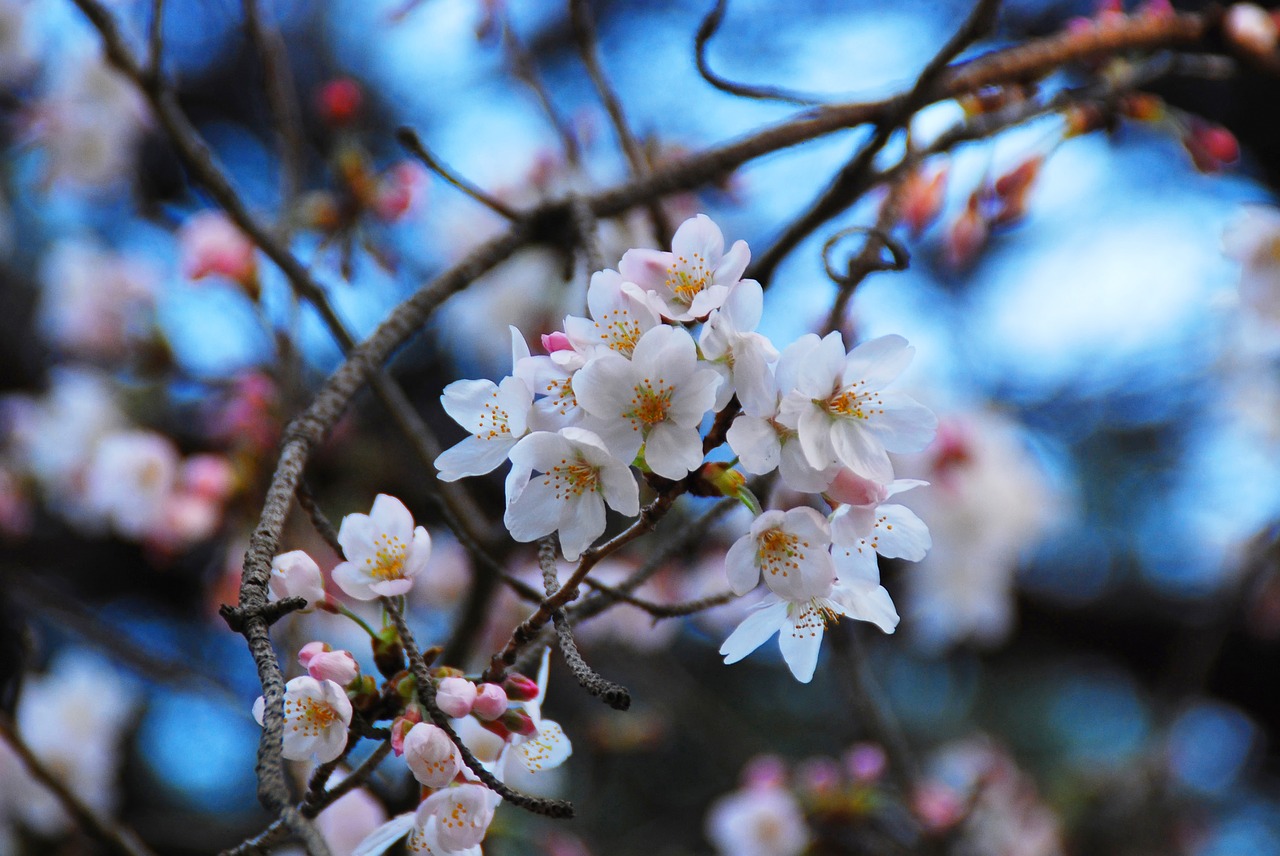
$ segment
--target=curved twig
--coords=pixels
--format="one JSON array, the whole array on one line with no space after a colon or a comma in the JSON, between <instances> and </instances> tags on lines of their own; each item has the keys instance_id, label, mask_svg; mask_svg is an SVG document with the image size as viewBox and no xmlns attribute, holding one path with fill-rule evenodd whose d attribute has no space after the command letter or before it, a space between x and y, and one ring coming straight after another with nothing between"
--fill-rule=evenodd
<instances>
[{"instance_id":1,"label":"curved twig","mask_svg":"<svg viewBox=\"0 0 1280 856\"><path fill-rule=\"evenodd\" d=\"M707 44L718 31L727 13L727 0L716 0L716 4L701 22L695 36L695 61L698 72L705 81L718 90L740 97L762 100L771 100L803 106L814 106L824 103L827 99L779 87L750 85L733 82L713 71L710 67L706 57Z\"/></svg>"}]
</instances>

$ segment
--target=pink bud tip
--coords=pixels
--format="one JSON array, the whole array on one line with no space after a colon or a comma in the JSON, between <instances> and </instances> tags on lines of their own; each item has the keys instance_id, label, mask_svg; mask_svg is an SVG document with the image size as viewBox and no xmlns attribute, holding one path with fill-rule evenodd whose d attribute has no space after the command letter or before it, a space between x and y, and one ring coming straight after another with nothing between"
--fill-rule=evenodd
<instances>
[{"instance_id":1,"label":"pink bud tip","mask_svg":"<svg viewBox=\"0 0 1280 856\"><path fill-rule=\"evenodd\" d=\"M495 720L504 714L508 707L509 701L506 693L500 685L485 683L480 686L471 713L480 719L487 721Z\"/></svg>"},{"instance_id":2,"label":"pink bud tip","mask_svg":"<svg viewBox=\"0 0 1280 856\"><path fill-rule=\"evenodd\" d=\"M362 106L363 96L360 86L351 78L338 78L324 84L319 91L317 98L320 115L326 123L335 126L348 125L356 119Z\"/></svg>"},{"instance_id":3,"label":"pink bud tip","mask_svg":"<svg viewBox=\"0 0 1280 856\"><path fill-rule=\"evenodd\" d=\"M557 351L572 350L573 346L565 333L557 331L549 334L542 334L541 339L543 345L549 354Z\"/></svg>"}]
</instances>

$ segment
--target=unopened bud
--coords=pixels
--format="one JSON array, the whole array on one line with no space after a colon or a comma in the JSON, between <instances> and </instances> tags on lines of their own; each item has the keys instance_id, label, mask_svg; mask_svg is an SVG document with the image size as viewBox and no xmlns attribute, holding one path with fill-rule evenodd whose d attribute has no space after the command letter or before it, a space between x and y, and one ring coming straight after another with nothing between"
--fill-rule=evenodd
<instances>
[{"instance_id":1,"label":"unopened bud","mask_svg":"<svg viewBox=\"0 0 1280 856\"><path fill-rule=\"evenodd\" d=\"M497 719L505 713L508 707L509 701L506 693L501 686L490 683L484 683L479 686L477 695L471 713L479 719L487 721Z\"/></svg>"},{"instance_id":2,"label":"unopened bud","mask_svg":"<svg viewBox=\"0 0 1280 856\"><path fill-rule=\"evenodd\" d=\"M532 700L537 697L539 688L536 682L524 675L516 672L509 672L506 677L502 686L509 700L519 702Z\"/></svg>"},{"instance_id":3,"label":"unopened bud","mask_svg":"<svg viewBox=\"0 0 1280 856\"><path fill-rule=\"evenodd\" d=\"M358 118L363 103L363 94L359 85L351 78L337 78L324 84L317 93L317 108L323 121L332 126L343 126L351 124Z\"/></svg>"},{"instance_id":4,"label":"unopened bud","mask_svg":"<svg viewBox=\"0 0 1280 856\"><path fill-rule=\"evenodd\" d=\"M410 705L402 716L396 718L393 722L390 729L390 738L392 751L398 756L403 754L403 745L405 737L415 724L423 721L421 710L415 705Z\"/></svg>"},{"instance_id":5,"label":"unopened bud","mask_svg":"<svg viewBox=\"0 0 1280 856\"><path fill-rule=\"evenodd\" d=\"M452 718L459 718L469 714L475 702L477 695L477 688L472 682L460 677L449 677L440 681L436 689L436 704L444 713Z\"/></svg>"},{"instance_id":6,"label":"unopened bud","mask_svg":"<svg viewBox=\"0 0 1280 856\"><path fill-rule=\"evenodd\" d=\"M330 680L342 686L349 684L359 675L359 666L351 653L344 650L333 650L319 652L310 657L306 667L310 676L319 680Z\"/></svg>"},{"instance_id":7,"label":"unopened bud","mask_svg":"<svg viewBox=\"0 0 1280 856\"><path fill-rule=\"evenodd\" d=\"M537 733L537 727L527 712L521 709L509 708L504 714L492 722L499 724L510 733L531 736Z\"/></svg>"},{"instance_id":8,"label":"unopened bud","mask_svg":"<svg viewBox=\"0 0 1280 856\"><path fill-rule=\"evenodd\" d=\"M567 336L564 332L557 331L547 334L541 334L541 341L545 350L549 353L568 350L573 350L572 344Z\"/></svg>"},{"instance_id":9,"label":"unopened bud","mask_svg":"<svg viewBox=\"0 0 1280 856\"><path fill-rule=\"evenodd\" d=\"M1184 136L1182 141L1185 148L1190 155L1197 170L1204 173L1218 172L1239 160L1239 145L1234 135L1224 127L1193 118L1190 124L1189 132Z\"/></svg>"}]
</instances>

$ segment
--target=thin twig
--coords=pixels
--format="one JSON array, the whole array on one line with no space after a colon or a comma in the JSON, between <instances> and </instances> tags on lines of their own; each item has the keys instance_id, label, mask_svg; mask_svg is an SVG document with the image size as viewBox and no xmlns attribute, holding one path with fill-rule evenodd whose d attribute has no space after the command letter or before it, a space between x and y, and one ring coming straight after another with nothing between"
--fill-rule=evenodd
<instances>
[{"instance_id":1,"label":"thin twig","mask_svg":"<svg viewBox=\"0 0 1280 856\"><path fill-rule=\"evenodd\" d=\"M586 663L576 645L570 625L563 610L556 610L552 617L563 658L578 683L590 694L601 699L616 710L627 710L631 703L630 692L624 687L602 677ZM555 539L548 537L541 541L539 547L539 563L544 579L544 586L548 597L554 596L560 587L556 569L557 547Z\"/></svg>"},{"instance_id":2,"label":"thin twig","mask_svg":"<svg viewBox=\"0 0 1280 856\"><path fill-rule=\"evenodd\" d=\"M600 60L597 33L588 0L569 0L571 25L575 42L597 95L605 109L618 142L628 162L633 178L643 178L651 172L651 166L641 145L630 128L621 101L606 75ZM647 210L654 226L656 240L660 246L668 244L672 233L671 225L659 199L655 198L648 203Z\"/></svg>"},{"instance_id":3,"label":"thin twig","mask_svg":"<svg viewBox=\"0 0 1280 856\"><path fill-rule=\"evenodd\" d=\"M162 69L164 46L163 21L165 0L153 0L151 8L151 18L148 36L148 47L146 71L151 77L159 78L163 73Z\"/></svg>"},{"instance_id":4,"label":"thin twig","mask_svg":"<svg viewBox=\"0 0 1280 856\"><path fill-rule=\"evenodd\" d=\"M277 224L277 232L282 240L287 240L294 219L293 213L301 186L303 142L299 107L285 41L276 29L267 25L263 18L258 0L243 0L243 7L249 36L262 66L267 98L279 143L279 155L281 175L281 209Z\"/></svg>"},{"instance_id":5,"label":"thin twig","mask_svg":"<svg viewBox=\"0 0 1280 856\"><path fill-rule=\"evenodd\" d=\"M541 106L544 114L559 138L566 162L572 167L581 163L581 148L569 123L563 118L551 99L550 94L538 73L532 57L524 46L504 15L501 24L501 40L505 55L513 75L528 86Z\"/></svg>"},{"instance_id":6,"label":"thin twig","mask_svg":"<svg viewBox=\"0 0 1280 856\"><path fill-rule=\"evenodd\" d=\"M848 208L868 187L867 180L873 173L874 160L900 128L906 125L917 110L935 98L949 63L970 44L993 26L1001 0L979 0L960 28L928 63L909 92L903 96L881 117L876 120L876 130L872 137L841 170L813 203L785 229L783 233L753 264L749 275L767 287L779 263L807 237L832 218Z\"/></svg>"},{"instance_id":7,"label":"thin twig","mask_svg":"<svg viewBox=\"0 0 1280 856\"><path fill-rule=\"evenodd\" d=\"M508 220L513 221L520 219L520 213L508 205L452 171L424 146L417 132L405 125L396 130L396 138L400 145L432 171L465 195Z\"/></svg>"},{"instance_id":8,"label":"thin twig","mask_svg":"<svg viewBox=\"0 0 1280 856\"><path fill-rule=\"evenodd\" d=\"M713 36L719 31L727 12L727 0L716 0L716 4L699 25L695 38L695 63L702 78L714 88L736 96L760 100L771 100L803 106L812 106L823 103L825 99L791 90L770 86L756 86L733 82L713 71L710 67L706 57L707 46Z\"/></svg>"},{"instance_id":9,"label":"thin twig","mask_svg":"<svg viewBox=\"0 0 1280 856\"><path fill-rule=\"evenodd\" d=\"M404 617L392 599L384 597L380 600L395 624L402 644L409 659L410 668L417 684L418 698L436 725L446 732L457 748L464 763L480 781L507 801L530 812L554 818L568 818L574 815L573 805L567 801L534 797L515 790L498 779L482 765L453 729L449 718L436 703L435 688L422 655Z\"/></svg>"},{"instance_id":10,"label":"thin twig","mask_svg":"<svg viewBox=\"0 0 1280 856\"><path fill-rule=\"evenodd\" d=\"M59 803L84 831L96 839L113 852L127 856L156 856L132 831L100 816L76 796L34 753L27 745L8 716L0 713L0 738L9 745L31 775L53 794Z\"/></svg>"}]
</instances>

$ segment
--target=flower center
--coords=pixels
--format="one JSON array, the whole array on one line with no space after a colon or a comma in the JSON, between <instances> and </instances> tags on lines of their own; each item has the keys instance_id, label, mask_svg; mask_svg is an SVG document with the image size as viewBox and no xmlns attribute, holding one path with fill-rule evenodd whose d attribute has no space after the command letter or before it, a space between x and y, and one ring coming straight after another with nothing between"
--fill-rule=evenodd
<instances>
[{"instance_id":1,"label":"flower center","mask_svg":"<svg viewBox=\"0 0 1280 856\"><path fill-rule=\"evenodd\" d=\"M818 401L832 416L866 420L877 414L883 414L884 410L878 406L884 403L877 390L861 389L866 385L866 380L860 380L838 391L825 401Z\"/></svg>"},{"instance_id":2,"label":"flower center","mask_svg":"<svg viewBox=\"0 0 1280 856\"><path fill-rule=\"evenodd\" d=\"M840 615L827 598L815 598L804 604L792 603L789 607L789 614L799 609L799 613L794 622L793 636L797 638L821 636L827 627L837 625Z\"/></svg>"},{"instance_id":3,"label":"flower center","mask_svg":"<svg viewBox=\"0 0 1280 856\"><path fill-rule=\"evenodd\" d=\"M580 496L584 493L593 492L597 489L598 477L598 469L579 458L571 463L568 459L561 459L560 463L554 466L544 475L544 485L550 485L555 493L555 499L562 500Z\"/></svg>"},{"instance_id":4,"label":"flower center","mask_svg":"<svg viewBox=\"0 0 1280 856\"><path fill-rule=\"evenodd\" d=\"M508 426L509 414L498 401L498 390L491 394L492 400L483 404L483 411L478 420L478 429L475 437L484 440L493 440L505 435L510 436L510 430Z\"/></svg>"},{"instance_id":5,"label":"flower center","mask_svg":"<svg viewBox=\"0 0 1280 856\"><path fill-rule=\"evenodd\" d=\"M799 571L799 562L804 561L806 556L802 549L810 547L808 542L801 542L797 535L775 528L762 533L758 539L760 560L763 570L774 576L788 577L790 573Z\"/></svg>"},{"instance_id":6,"label":"flower center","mask_svg":"<svg viewBox=\"0 0 1280 856\"><path fill-rule=\"evenodd\" d=\"M286 697L284 701L284 711L286 720L291 726L292 731L299 732L305 736L317 736L332 724L339 721L339 716L331 705L311 697L300 697L292 699Z\"/></svg>"},{"instance_id":7,"label":"flower center","mask_svg":"<svg viewBox=\"0 0 1280 856\"><path fill-rule=\"evenodd\" d=\"M642 333L639 322L631 319L628 309L616 309L607 313L594 325L599 332L599 339L610 349L630 358Z\"/></svg>"},{"instance_id":8,"label":"flower center","mask_svg":"<svg viewBox=\"0 0 1280 856\"><path fill-rule=\"evenodd\" d=\"M550 380L545 387L546 394L552 401L554 406L562 416L567 414L569 410L577 407L578 403L572 387L572 378L568 377L561 380Z\"/></svg>"},{"instance_id":9,"label":"flower center","mask_svg":"<svg viewBox=\"0 0 1280 856\"><path fill-rule=\"evenodd\" d=\"M634 423L639 422L648 427L666 420L675 388L668 386L663 378L659 378L655 384L651 379L646 378L633 387L634 396L631 400L631 409L623 413L624 417L632 420L634 430L639 430L639 426Z\"/></svg>"},{"instance_id":10,"label":"flower center","mask_svg":"<svg viewBox=\"0 0 1280 856\"><path fill-rule=\"evenodd\" d=\"M681 256L677 257L677 261L668 268L665 284L671 291L678 302L686 306L691 304L694 298L710 284L712 274L701 255L695 252L688 258Z\"/></svg>"},{"instance_id":11,"label":"flower center","mask_svg":"<svg viewBox=\"0 0 1280 856\"><path fill-rule=\"evenodd\" d=\"M399 537L384 533L374 537L375 554L365 559L366 569L370 576L380 581L403 578L403 568L407 545Z\"/></svg>"}]
</instances>

